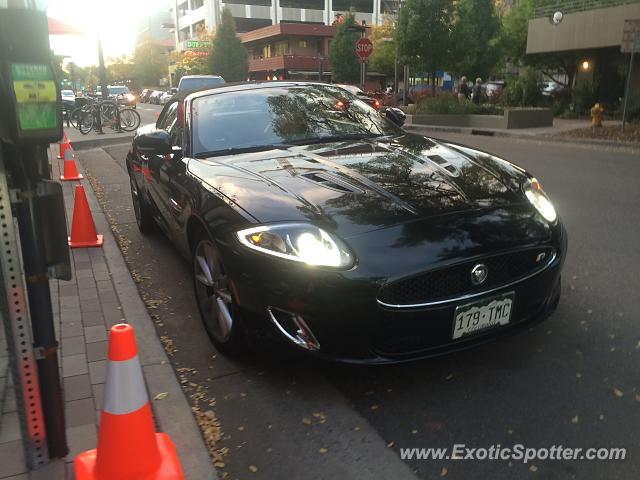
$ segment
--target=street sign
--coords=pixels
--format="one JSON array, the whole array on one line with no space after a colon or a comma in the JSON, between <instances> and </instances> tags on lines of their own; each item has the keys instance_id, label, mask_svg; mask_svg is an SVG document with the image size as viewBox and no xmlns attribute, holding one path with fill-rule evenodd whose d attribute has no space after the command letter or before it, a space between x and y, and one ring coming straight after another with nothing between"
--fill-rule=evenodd
<instances>
[{"instance_id":1,"label":"street sign","mask_svg":"<svg viewBox=\"0 0 640 480\"><path fill-rule=\"evenodd\" d=\"M623 32L623 37L621 45L621 53L631 53L635 48L635 52L640 52L640 19L634 19L630 20L625 20Z\"/></svg>"},{"instance_id":2,"label":"street sign","mask_svg":"<svg viewBox=\"0 0 640 480\"><path fill-rule=\"evenodd\" d=\"M360 38L356 43L356 53L362 60L366 59L372 54L373 50L373 43L367 38Z\"/></svg>"}]
</instances>

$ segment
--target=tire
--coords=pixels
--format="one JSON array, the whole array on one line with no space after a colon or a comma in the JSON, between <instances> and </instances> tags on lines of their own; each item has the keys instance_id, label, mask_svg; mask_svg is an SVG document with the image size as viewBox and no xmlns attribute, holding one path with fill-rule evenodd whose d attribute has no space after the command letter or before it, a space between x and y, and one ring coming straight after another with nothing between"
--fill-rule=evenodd
<instances>
[{"instance_id":1,"label":"tire","mask_svg":"<svg viewBox=\"0 0 640 480\"><path fill-rule=\"evenodd\" d=\"M132 199L136 221L139 231L144 235L155 232L157 229L157 225L154 219L149 206L141 195L134 178L130 175L130 184Z\"/></svg>"},{"instance_id":2,"label":"tire","mask_svg":"<svg viewBox=\"0 0 640 480\"><path fill-rule=\"evenodd\" d=\"M140 126L141 120L139 113L135 110L131 108L125 108L120 111L120 127L123 131L128 132L134 131Z\"/></svg>"},{"instance_id":3,"label":"tire","mask_svg":"<svg viewBox=\"0 0 640 480\"><path fill-rule=\"evenodd\" d=\"M199 312L206 330L215 347L221 352L229 354L242 352L246 347L246 340L240 312L229 285L226 275L223 260L214 241L202 231L195 240L192 258L192 265L194 289Z\"/></svg>"},{"instance_id":4,"label":"tire","mask_svg":"<svg viewBox=\"0 0 640 480\"><path fill-rule=\"evenodd\" d=\"M78 129L81 134L85 135L92 131L94 124L94 117L93 112L84 111L80 115L78 122Z\"/></svg>"}]
</instances>

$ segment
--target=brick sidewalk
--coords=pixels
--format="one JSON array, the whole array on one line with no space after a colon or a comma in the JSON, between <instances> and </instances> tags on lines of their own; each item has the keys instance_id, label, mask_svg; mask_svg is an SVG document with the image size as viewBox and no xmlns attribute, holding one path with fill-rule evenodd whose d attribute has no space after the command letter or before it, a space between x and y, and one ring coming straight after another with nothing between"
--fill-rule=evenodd
<instances>
[{"instance_id":1,"label":"brick sidewalk","mask_svg":"<svg viewBox=\"0 0 640 480\"><path fill-rule=\"evenodd\" d=\"M88 181L82 180L98 232L105 235L105 248L70 249L73 277L71 281L51 280L50 285L56 332L59 343L59 354L63 386L68 444L70 451L65 461L53 462L29 475L26 468L14 398L13 388L9 384L6 369L6 351L0 341L0 395L8 384L4 397L7 401L0 403L3 414L0 420L0 479L7 480L45 479L50 480L65 480L73 478L71 462L78 453L96 447L97 433L105 379L108 329L115 324L123 322L132 323L135 327L141 361L150 396L167 391L174 397L160 406L153 405L157 423L169 434L176 445L187 478L203 480L216 477L197 426L150 321L133 300L142 303L120 255L118 272L114 272L113 258L118 248L98 205ZM63 182L63 187L68 229L73 216L74 190L78 182ZM50 153L53 180L60 177L63 162L56 160L55 151ZM124 302L130 312L141 312L136 320L125 314ZM172 433L169 420L175 421L182 430ZM127 288L126 298L120 298ZM165 423L157 416L163 414ZM76 158L77 167L82 168Z\"/></svg>"}]
</instances>

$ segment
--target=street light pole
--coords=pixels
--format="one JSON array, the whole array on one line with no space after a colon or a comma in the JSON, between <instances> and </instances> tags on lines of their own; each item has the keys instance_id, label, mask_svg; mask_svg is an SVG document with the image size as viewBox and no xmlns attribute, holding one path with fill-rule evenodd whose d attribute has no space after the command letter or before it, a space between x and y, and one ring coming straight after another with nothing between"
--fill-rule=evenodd
<instances>
[{"instance_id":1,"label":"street light pole","mask_svg":"<svg viewBox=\"0 0 640 480\"><path fill-rule=\"evenodd\" d=\"M97 43L98 49L99 71L99 78L101 86L101 95L103 100L106 100L108 95L107 88L106 68L105 68L103 51L102 47L101 36L102 35L98 34Z\"/></svg>"}]
</instances>

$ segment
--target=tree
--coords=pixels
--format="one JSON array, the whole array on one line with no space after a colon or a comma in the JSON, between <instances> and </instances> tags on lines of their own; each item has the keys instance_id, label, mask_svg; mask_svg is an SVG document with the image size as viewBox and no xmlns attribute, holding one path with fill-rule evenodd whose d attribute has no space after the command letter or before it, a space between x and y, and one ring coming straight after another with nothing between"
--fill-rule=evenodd
<instances>
[{"instance_id":1,"label":"tree","mask_svg":"<svg viewBox=\"0 0 640 480\"><path fill-rule=\"evenodd\" d=\"M228 82L241 81L246 79L248 74L248 52L236 35L236 31L235 22L229 9L226 8L223 10L221 22L218 26L212 45L209 57L209 63L210 73L220 75Z\"/></svg>"},{"instance_id":2,"label":"tree","mask_svg":"<svg viewBox=\"0 0 640 480\"><path fill-rule=\"evenodd\" d=\"M396 59L396 43L394 37L394 24L386 18L382 25L377 25L372 27L370 37L374 47L369 63L369 70L380 73L389 76L393 76L395 71Z\"/></svg>"},{"instance_id":3,"label":"tree","mask_svg":"<svg viewBox=\"0 0 640 480\"><path fill-rule=\"evenodd\" d=\"M518 63L524 60L526 56L526 49L528 30L528 22L533 16L534 0L521 0L508 10L503 17L502 22L502 27L499 42L499 46L504 56L514 63Z\"/></svg>"},{"instance_id":4,"label":"tree","mask_svg":"<svg viewBox=\"0 0 640 480\"><path fill-rule=\"evenodd\" d=\"M358 83L360 76L360 66L359 59L355 50L356 43L362 34L356 31L348 31L347 28L356 26L355 15L353 11L347 11L344 16L344 23L338 24L336 33L331 43L329 51L329 61L331 65L332 77L334 81L348 83Z\"/></svg>"},{"instance_id":5,"label":"tree","mask_svg":"<svg viewBox=\"0 0 640 480\"><path fill-rule=\"evenodd\" d=\"M453 72L461 75L469 75L469 77L479 77L486 79L499 59L499 51L495 47L500 29L500 24L493 0L461 0L457 3L456 14L457 19L452 34L452 49L455 54L451 57L456 60L451 65Z\"/></svg>"},{"instance_id":6,"label":"tree","mask_svg":"<svg viewBox=\"0 0 640 480\"><path fill-rule=\"evenodd\" d=\"M434 80L436 70L448 68L452 60L452 47L451 34L454 24L454 5L452 0L408 0L400 10L395 36L398 46L398 51L406 64L417 66L425 66ZM435 82L432 81L432 95L435 96Z\"/></svg>"},{"instance_id":7,"label":"tree","mask_svg":"<svg viewBox=\"0 0 640 480\"><path fill-rule=\"evenodd\" d=\"M123 55L114 59L110 59L107 67L107 77L109 83L116 82L118 83L123 82L130 81L135 78L136 68L132 61L132 59L125 55Z\"/></svg>"},{"instance_id":8,"label":"tree","mask_svg":"<svg viewBox=\"0 0 640 480\"><path fill-rule=\"evenodd\" d=\"M132 60L134 67L132 72L132 76L138 85L145 86L154 86L159 85L159 80L168 74L168 54L162 46L151 44L145 44L136 48Z\"/></svg>"}]
</instances>

